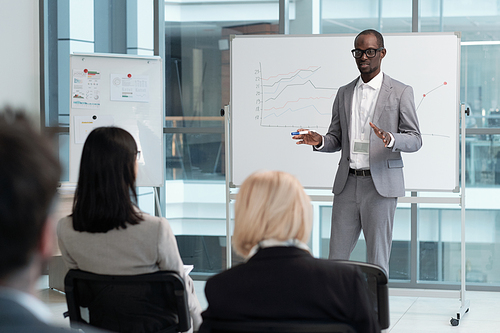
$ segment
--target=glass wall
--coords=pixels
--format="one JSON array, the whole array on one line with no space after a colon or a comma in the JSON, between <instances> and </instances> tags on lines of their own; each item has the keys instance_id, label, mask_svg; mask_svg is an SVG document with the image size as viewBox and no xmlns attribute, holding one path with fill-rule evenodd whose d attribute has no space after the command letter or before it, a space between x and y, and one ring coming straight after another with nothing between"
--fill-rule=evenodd
<instances>
[{"instance_id":1,"label":"glass wall","mask_svg":"<svg viewBox=\"0 0 500 333\"><path fill-rule=\"evenodd\" d=\"M199 2L195 5L187 1L166 1L165 2L165 35L166 105L167 159L167 180L224 180L223 118L220 109L229 104L229 39L231 35L269 34L278 32L278 1L231 1L222 3L215 1Z\"/></svg>"},{"instance_id":2,"label":"glass wall","mask_svg":"<svg viewBox=\"0 0 500 333\"><path fill-rule=\"evenodd\" d=\"M341 33L356 34L365 29L375 29L383 33L390 33L395 32L399 33L412 31L412 0L356 0L352 1L338 0L323 0L321 6L321 19L322 33L327 34L336 34Z\"/></svg>"},{"instance_id":3,"label":"glass wall","mask_svg":"<svg viewBox=\"0 0 500 333\"><path fill-rule=\"evenodd\" d=\"M194 276L200 278L218 272L226 267L225 183L224 124L219 110L229 103L229 37L236 34L277 34L279 29L279 0L242 0L224 1L166 0L158 2L164 11L165 54L163 63L165 72L165 122L164 133L166 186L161 190L163 208L176 234L182 257L186 264L195 264ZM498 216L500 208L497 198L500 193L500 112L499 97L500 65L497 54L500 49L500 5L497 1L481 0L420 0L420 31L425 32L459 31L462 39L460 101L472 110L467 120L466 175L467 201L467 279L470 283L491 287L500 285L499 228ZM73 52L91 52L154 55L154 0L44 0L43 7L45 22L44 34L45 121L47 130L57 133L61 161L66 171L61 180L68 181L69 119L69 54ZM390 274L391 281L402 282L454 285L458 282L460 263L460 207L451 205L410 205L400 204L396 214ZM289 33L294 34L355 34L366 28L374 28L384 33L411 33L413 0L289 0ZM311 244L315 255L326 258L328 251L331 203L315 202L315 222ZM152 189L141 189L141 207L150 212L154 211ZM353 254L353 259L364 260L364 242L362 236ZM417 244L416 258L412 258L411 241L415 224ZM233 257L237 263L241 258Z\"/></svg>"},{"instance_id":4,"label":"glass wall","mask_svg":"<svg viewBox=\"0 0 500 333\"><path fill-rule=\"evenodd\" d=\"M461 58L461 100L472 112L466 120L467 131L466 142L466 243L466 280L472 284L495 286L500 285L498 249L500 242L498 238L499 227L497 215L500 211L500 203L496 200L500 195L500 178L497 174L500 169L499 155L499 98L500 62L496 54L500 49L500 4L496 1L441 0L441 1L421 1L421 23L422 31L459 31L462 39ZM458 235L451 236L456 228L450 228L451 223L459 222L459 212L443 211L438 213L441 226L442 239L448 239L443 245L443 265L442 281L454 281L456 277L456 259L460 252L457 243Z\"/></svg>"},{"instance_id":5,"label":"glass wall","mask_svg":"<svg viewBox=\"0 0 500 333\"><path fill-rule=\"evenodd\" d=\"M278 33L278 1L230 1L222 3L217 1L191 2L166 0L165 5L165 42L166 98L166 129L167 217L176 232L181 254L186 264L194 264L194 273L200 275L214 273L226 268L226 244L224 123L220 112L224 105L229 105L229 39L231 35L272 34ZM241 260L233 255L235 261Z\"/></svg>"}]
</instances>

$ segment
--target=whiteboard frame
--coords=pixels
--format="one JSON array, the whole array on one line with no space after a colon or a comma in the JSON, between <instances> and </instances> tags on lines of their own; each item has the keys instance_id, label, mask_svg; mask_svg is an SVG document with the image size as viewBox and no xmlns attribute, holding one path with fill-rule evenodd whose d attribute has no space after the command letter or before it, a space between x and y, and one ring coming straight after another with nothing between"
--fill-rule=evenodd
<instances>
[{"instance_id":1,"label":"whiteboard frame","mask_svg":"<svg viewBox=\"0 0 500 333\"><path fill-rule=\"evenodd\" d=\"M455 143L454 162L454 184L453 188L442 189L422 188L406 188L405 190L409 192L445 192L460 193L459 180L459 146L460 124L460 84L461 38L460 32L428 32L422 33L391 33L383 34L384 37L395 36L401 37L424 36L456 36L457 59L456 70L456 78L455 125L456 138L454 138ZM233 107L233 87L234 81L233 76L234 72L233 67L233 48L232 43L234 39L241 39L294 38L320 38L351 37L353 41L357 34L318 34L314 35L230 35L230 102L229 123L230 127L234 124L233 119L234 112ZM230 188L238 188L241 184L234 183L234 145L233 143L235 131L230 129L229 142L230 147L229 166L230 178L229 183ZM331 189L332 186L319 187L315 186L308 186L307 184L303 187L311 189ZM350 78L346 78L346 85ZM335 174L337 170L332 171ZM341 154L341 152L336 153Z\"/></svg>"},{"instance_id":2,"label":"whiteboard frame","mask_svg":"<svg viewBox=\"0 0 500 333\"><path fill-rule=\"evenodd\" d=\"M132 61L145 61L147 65L151 62L159 68L152 77L149 77L149 102L111 101L110 87L102 82L100 87L101 99L101 107L97 109L86 109L74 108L71 96L69 103L69 119L70 123L69 136L69 145L70 151L69 166L70 182L77 182L83 143L75 143L75 116L88 115L114 115L114 126L127 130L134 138L138 146L139 150L143 149L142 158L139 162L139 168L136 187L161 187L165 185L164 162L164 140L163 135L164 119L164 100L163 62L160 56L142 56L123 54L86 53L71 53L70 58L70 73L69 77L70 89L70 95L73 91L73 69L76 69L75 60L85 58L94 60L100 58L121 61L127 60ZM146 127L150 131L146 134L150 140L141 144L139 136L145 134L129 124L133 121ZM91 64L88 69L100 70L102 75L121 74L128 73L126 68L122 69L92 68ZM148 116L142 114L130 116L133 112L129 111L129 118L123 118L122 110L134 109L137 103L140 107L135 109L147 109ZM120 110L120 119L112 108L106 110L102 106L104 100L112 105L116 103L125 107ZM152 142L151 135L159 139Z\"/></svg>"}]
</instances>

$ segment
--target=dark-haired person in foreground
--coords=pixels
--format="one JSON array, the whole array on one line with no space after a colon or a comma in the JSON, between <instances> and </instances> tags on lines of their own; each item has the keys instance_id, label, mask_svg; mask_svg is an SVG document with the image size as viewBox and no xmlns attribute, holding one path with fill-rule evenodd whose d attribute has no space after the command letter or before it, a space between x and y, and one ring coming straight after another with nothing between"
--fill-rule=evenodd
<instances>
[{"instance_id":1,"label":"dark-haired person in foreground","mask_svg":"<svg viewBox=\"0 0 500 333\"><path fill-rule=\"evenodd\" d=\"M116 127L101 127L93 130L86 139L82 152L78 183L75 195L72 215L60 220L57 230L60 248L64 262L69 269L79 269L97 274L118 275L136 275L165 270L176 271L184 278L188 297L188 303L192 320L192 328L197 331L201 321L201 308L195 293L192 279L184 272L182 260L179 253L175 237L167 220L163 218L151 216L143 212L136 206L137 198L135 186L137 171L137 158L138 152L136 142L127 131ZM138 322L136 327L115 327L120 323L109 323L106 318L91 317L91 324L120 332L155 331L165 327L155 326L151 321ZM138 317L155 315L159 323L171 320L162 317L162 313L150 307L141 309L129 309Z\"/></svg>"},{"instance_id":2,"label":"dark-haired person in foreground","mask_svg":"<svg viewBox=\"0 0 500 333\"><path fill-rule=\"evenodd\" d=\"M0 110L0 333L13 332L57 332L65 330L50 325L51 314L44 304L36 298L36 283L53 252L55 243L55 223L51 217L60 174L60 166L49 140L34 130L25 116L20 112L9 109Z\"/></svg>"},{"instance_id":3,"label":"dark-haired person in foreground","mask_svg":"<svg viewBox=\"0 0 500 333\"><path fill-rule=\"evenodd\" d=\"M393 225L397 202L397 198L405 195L402 152L414 152L420 149L422 142L412 88L390 77L381 71L382 60L386 55L383 36L376 30L369 29L361 32L356 36L352 53L361 76L338 90L333 106L331 122L328 131L324 136L312 131L305 135L297 135L292 138L301 140L296 143L312 145L314 151L333 152L341 150L341 157L333 186L334 198L332 212L331 235L329 259L349 259L362 229L366 242L367 262L381 266L389 276L389 264L392 242Z\"/></svg>"},{"instance_id":4,"label":"dark-haired person in foreground","mask_svg":"<svg viewBox=\"0 0 500 333\"><path fill-rule=\"evenodd\" d=\"M232 241L235 251L246 258L246 262L214 276L207 281L205 291L208 307L202 314L204 320L247 321L287 321L340 322L350 324L360 333L380 332L375 311L369 300L366 282L359 268L328 260L313 258L306 244L310 236L312 225L312 208L310 200L297 179L289 174L277 171L252 173L243 183L237 195L235 206L235 221ZM204 322L200 329L200 333L210 332L210 324Z\"/></svg>"}]
</instances>

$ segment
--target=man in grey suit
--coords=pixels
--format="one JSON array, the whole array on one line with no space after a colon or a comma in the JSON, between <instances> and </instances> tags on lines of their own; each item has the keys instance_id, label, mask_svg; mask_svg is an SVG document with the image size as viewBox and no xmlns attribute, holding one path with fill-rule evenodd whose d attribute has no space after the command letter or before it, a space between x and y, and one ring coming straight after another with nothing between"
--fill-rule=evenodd
<instances>
[{"instance_id":1,"label":"man in grey suit","mask_svg":"<svg viewBox=\"0 0 500 333\"><path fill-rule=\"evenodd\" d=\"M294 136L298 144L308 144L313 146L313 151L332 152L341 150L341 157L333 187L334 195L329 259L348 259L358 240L361 230L364 234L367 248L367 262L379 265L389 274L389 260L392 241L393 221L397 203L397 197L404 196L405 190L401 152L414 152L421 148L422 143L414 101L413 89L381 72L381 63L386 54L383 38L379 32L370 29L360 32L354 40L353 55L360 73L359 77L339 89L333 105L331 122L327 133L323 136L315 132Z\"/></svg>"},{"instance_id":2,"label":"man in grey suit","mask_svg":"<svg viewBox=\"0 0 500 333\"><path fill-rule=\"evenodd\" d=\"M36 298L36 283L47 261L51 257L55 240L55 224L50 218L50 214L59 181L60 165L51 147L50 141L35 131L25 117L10 110L0 110L0 332L57 332L66 330L52 326L48 322L51 316L44 304Z\"/></svg>"}]
</instances>

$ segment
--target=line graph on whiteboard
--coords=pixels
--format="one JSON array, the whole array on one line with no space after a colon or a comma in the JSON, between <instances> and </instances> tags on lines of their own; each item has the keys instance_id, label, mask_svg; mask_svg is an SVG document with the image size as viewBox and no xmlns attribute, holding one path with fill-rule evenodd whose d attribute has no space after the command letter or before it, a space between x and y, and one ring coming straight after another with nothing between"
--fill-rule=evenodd
<instances>
[{"instance_id":1,"label":"line graph on whiteboard","mask_svg":"<svg viewBox=\"0 0 500 333\"><path fill-rule=\"evenodd\" d=\"M327 128L331 118L331 108L338 89L326 86L316 83L321 81L321 76L327 74L322 71L321 66L310 66L302 68L296 68L288 72L267 75L262 70L262 64L259 62L259 69L255 70L256 92L256 119L260 119L260 126L267 127L318 128Z\"/></svg>"},{"instance_id":2,"label":"line graph on whiteboard","mask_svg":"<svg viewBox=\"0 0 500 333\"><path fill-rule=\"evenodd\" d=\"M280 127L322 129L328 128L331 120L331 107L339 89L328 84L330 74L321 66L312 65L292 68L281 71L264 70L261 62L259 62L259 68L254 70L255 78L255 112L254 117L261 127ZM443 92L449 90L449 82L441 81L442 83L429 87L420 87L423 93L419 97L415 98L417 114L425 113L434 110L433 106L436 101L442 99ZM423 122L421 124L422 136L448 137Z\"/></svg>"},{"instance_id":3,"label":"line graph on whiteboard","mask_svg":"<svg viewBox=\"0 0 500 333\"><path fill-rule=\"evenodd\" d=\"M416 106L417 116L421 111L422 113L421 106L426 104L425 100L426 101L429 97L430 94L441 90L440 88L446 87L448 84L447 80L443 82L443 83L429 90L422 94L422 96L420 100ZM421 133L422 136L427 136L440 137L449 138L449 136L438 133L428 132L424 129L426 129L426 124L421 123L420 125ZM433 94L434 97L439 99L442 96L437 96Z\"/></svg>"},{"instance_id":4,"label":"line graph on whiteboard","mask_svg":"<svg viewBox=\"0 0 500 333\"><path fill-rule=\"evenodd\" d=\"M428 92L423 94L422 98L421 99L416 108L417 112L420 107L424 99L431 93L438 89L447 85L448 83L445 81L441 84L436 87L432 89Z\"/></svg>"}]
</instances>

